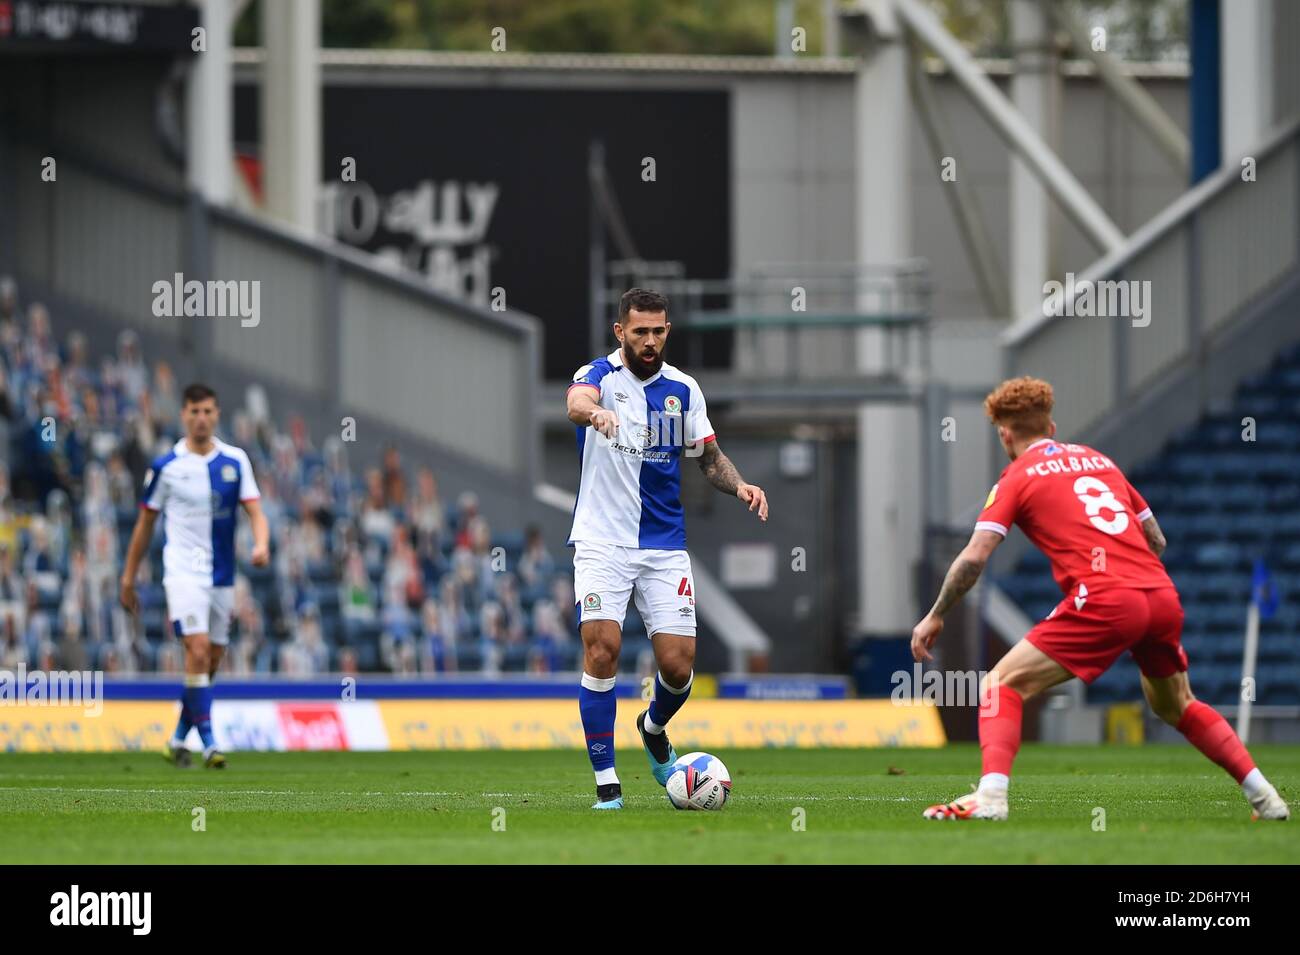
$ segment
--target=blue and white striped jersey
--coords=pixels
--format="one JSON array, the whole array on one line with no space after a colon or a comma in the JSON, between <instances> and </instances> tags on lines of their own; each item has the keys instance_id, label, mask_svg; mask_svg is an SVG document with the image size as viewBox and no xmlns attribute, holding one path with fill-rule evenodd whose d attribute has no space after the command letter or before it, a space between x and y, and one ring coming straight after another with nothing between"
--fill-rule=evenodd
<instances>
[{"instance_id":1,"label":"blue and white striped jersey","mask_svg":"<svg viewBox=\"0 0 1300 955\"><path fill-rule=\"evenodd\" d=\"M249 459L243 450L213 439L213 449L205 456L190 451L183 438L171 450L154 461L146 476L142 507L162 512L164 532L163 562L164 570L163 582L193 581L215 586L233 586L235 570L235 533L239 503L260 498Z\"/></svg>"},{"instance_id":2,"label":"blue and white striped jersey","mask_svg":"<svg viewBox=\"0 0 1300 955\"><path fill-rule=\"evenodd\" d=\"M647 549L684 550L686 545L683 509L680 500L680 464L685 447L715 440L702 391L694 378L665 362L658 373L644 382L623 365L621 350L592 361L578 370L570 387L589 386L599 390L599 403L616 414L621 426L612 442L590 426L577 428L581 476L569 542L594 541Z\"/></svg>"}]
</instances>

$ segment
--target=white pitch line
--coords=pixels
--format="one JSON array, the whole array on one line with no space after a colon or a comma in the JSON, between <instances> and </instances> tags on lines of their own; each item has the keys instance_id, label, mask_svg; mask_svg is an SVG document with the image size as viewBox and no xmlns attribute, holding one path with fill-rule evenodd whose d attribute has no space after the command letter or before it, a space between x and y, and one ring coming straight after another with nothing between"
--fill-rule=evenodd
<instances>
[{"instance_id":1,"label":"white pitch line","mask_svg":"<svg viewBox=\"0 0 1300 955\"><path fill-rule=\"evenodd\" d=\"M145 794L208 795L274 795L300 796L304 795L323 796L395 796L448 797L466 796L470 794L436 791L363 792L343 791L200 789L181 788L177 789L84 787L16 787L0 786L0 792L36 792Z\"/></svg>"},{"instance_id":2,"label":"white pitch line","mask_svg":"<svg viewBox=\"0 0 1300 955\"><path fill-rule=\"evenodd\" d=\"M382 796L407 796L430 797L460 797L468 794L440 791L400 791L391 793L385 792L345 793L349 795Z\"/></svg>"},{"instance_id":3,"label":"white pitch line","mask_svg":"<svg viewBox=\"0 0 1300 955\"><path fill-rule=\"evenodd\" d=\"M542 794L525 792L523 793L497 792L493 793L486 792L479 794L483 797L488 798L510 797L543 798Z\"/></svg>"},{"instance_id":4,"label":"white pitch line","mask_svg":"<svg viewBox=\"0 0 1300 955\"><path fill-rule=\"evenodd\" d=\"M319 794L295 790L285 791L259 790L224 790L180 789L107 788L69 787L27 787L0 787L0 792L52 792L75 793L117 793L168 794L184 795L189 794L267 795L302 795Z\"/></svg>"},{"instance_id":5,"label":"white pitch line","mask_svg":"<svg viewBox=\"0 0 1300 955\"><path fill-rule=\"evenodd\" d=\"M904 802L921 801L910 797L871 796L837 795L797 795L745 794L746 801L756 802L831 801L861 801Z\"/></svg>"},{"instance_id":6,"label":"white pitch line","mask_svg":"<svg viewBox=\"0 0 1300 955\"><path fill-rule=\"evenodd\" d=\"M185 788L171 789L141 788L0 786L0 793L15 792L102 793L129 794L221 795L320 796L391 796L429 798L545 798L541 793L482 793L478 794L444 791L399 791L393 792L371 791L363 792L345 791L196 789ZM587 799L573 794L574 799Z\"/></svg>"}]
</instances>

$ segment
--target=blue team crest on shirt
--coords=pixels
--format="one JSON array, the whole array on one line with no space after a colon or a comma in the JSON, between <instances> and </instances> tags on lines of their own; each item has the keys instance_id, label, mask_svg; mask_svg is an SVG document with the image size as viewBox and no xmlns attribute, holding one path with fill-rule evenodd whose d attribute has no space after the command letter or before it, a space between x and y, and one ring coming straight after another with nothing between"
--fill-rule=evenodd
<instances>
[{"instance_id":1,"label":"blue team crest on shirt","mask_svg":"<svg viewBox=\"0 0 1300 955\"><path fill-rule=\"evenodd\" d=\"M664 415L681 415L681 401L676 395L668 395L664 401Z\"/></svg>"},{"instance_id":2,"label":"blue team crest on shirt","mask_svg":"<svg viewBox=\"0 0 1300 955\"><path fill-rule=\"evenodd\" d=\"M226 483L234 483L238 478L237 470L234 465L228 464L222 466L221 471L221 479Z\"/></svg>"}]
</instances>

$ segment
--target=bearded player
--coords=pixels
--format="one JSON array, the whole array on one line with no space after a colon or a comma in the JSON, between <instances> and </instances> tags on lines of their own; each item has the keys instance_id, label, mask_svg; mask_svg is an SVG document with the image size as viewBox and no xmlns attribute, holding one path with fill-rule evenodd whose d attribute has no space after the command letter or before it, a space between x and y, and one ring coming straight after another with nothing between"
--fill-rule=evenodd
<instances>
[{"instance_id":1,"label":"bearded player","mask_svg":"<svg viewBox=\"0 0 1300 955\"><path fill-rule=\"evenodd\" d=\"M579 368L567 393L567 416L575 424L582 471L569 543L574 547L575 588L584 653L579 707L597 791L596 810L615 810L624 807L613 744L616 711L615 686L624 617L629 597L634 598L650 639L658 669L650 705L635 721L655 779L664 786L677 757L664 728L688 698L692 684L696 629L694 589L680 498L681 457L694 455L707 479L720 491L736 497L765 522L769 513L763 489L746 483L719 448L697 381L663 360L670 325L665 295L636 287L622 295L614 331L620 348Z\"/></svg>"},{"instance_id":2,"label":"bearded player","mask_svg":"<svg viewBox=\"0 0 1300 955\"><path fill-rule=\"evenodd\" d=\"M1065 599L998 662L981 689L979 731L984 768L975 792L923 812L930 819L1007 819L1010 770L1020 744L1023 701L1075 676L1090 684L1127 650L1138 664L1145 696L1155 714L1182 733L1195 747L1233 776L1253 808L1253 818L1287 820L1289 808L1254 763L1244 745L1220 713L1193 697L1187 674L1187 656L1180 642L1183 614L1177 592L1159 557L1167 543L1148 505L1109 458L1086 446L1055 441L1053 388L1046 381L1026 377L1005 381L985 399L985 408L1011 461L989 494L970 541L951 566L933 608L913 630L911 648L916 661L932 659L929 651L943 630L943 617L976 582L990 555L1015 523L1048 558Z\"/></svg>"},{"instance_id":3,"label":"bearded player","mask_svg":"<svg viewBox=\"0 0 1300 955\"><path fill-rule=\"evenodd\" d=\"M185 657L180 719L163 755L178 766L187 767L191 758L185 742L192 726L199 732L206 767L224 769L227 760L217 747L211 725L212 684L228 643L233 596L237 510L241 505L249 517L254 539L251 560L256 567L269 563L269 529L249 459L244 451L217 440L214 433L220 417L215 391L203 384L192 384L183 391L181 417L185 435L172 449L151 464L120 583L120 600L124 608L135 614L139 604L133 584L160 512L164 520L163 579L168 619L174 635L183 642Z\"/></svg>"}]
</instances>

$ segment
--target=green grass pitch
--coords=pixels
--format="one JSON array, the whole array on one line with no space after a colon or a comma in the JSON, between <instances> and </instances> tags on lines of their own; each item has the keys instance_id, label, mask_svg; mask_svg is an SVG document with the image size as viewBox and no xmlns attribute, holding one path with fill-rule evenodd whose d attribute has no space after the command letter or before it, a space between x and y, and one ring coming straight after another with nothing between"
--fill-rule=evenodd
<instances>
[{"instance_id":1,"label":"green grass pitch","mask_svg":"<svg viewBox=\"0 0 1300 955\"><path fill-rule=\"evenodd\" d=\"M621 812L596 813L585 754L572 752L234 753L229 770L175 769L153 754L0 754L0 845L7 863L419 863L512 862L647 863L661 862L848 863L1279 863L1300 861L1300 823L1251 823L1248 806L1230 779L1188 746L1054 747L1030 744L1016 762L1009 823L924 821L919 816L926 805L962 794L978 776L979 753L973 744L934 750L719 750L734 779L733 799L722 813L680 812L672 809L638 751L619 754L627 807ZM1255 746L1258 763L1294 807L1300 799L1300 746ZM1105 831L1094 831L1095 809L1105 811ZM195 831L196 809L201 809L206 831Z\"/></svg>"}]
</instances>

